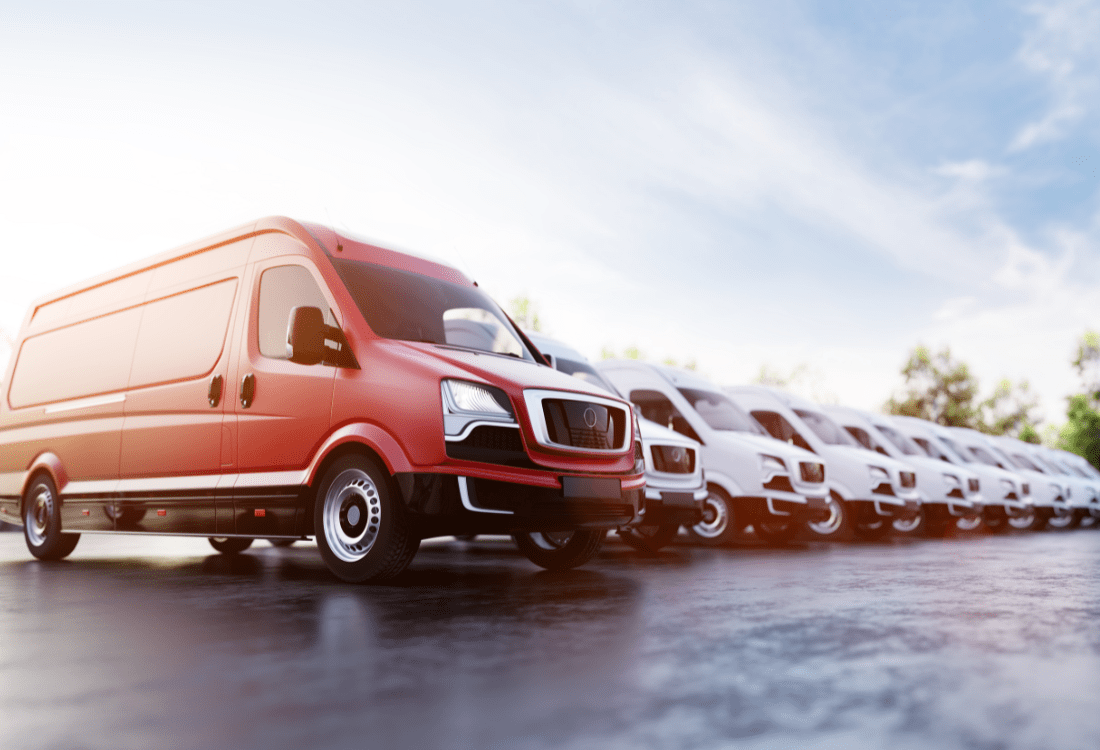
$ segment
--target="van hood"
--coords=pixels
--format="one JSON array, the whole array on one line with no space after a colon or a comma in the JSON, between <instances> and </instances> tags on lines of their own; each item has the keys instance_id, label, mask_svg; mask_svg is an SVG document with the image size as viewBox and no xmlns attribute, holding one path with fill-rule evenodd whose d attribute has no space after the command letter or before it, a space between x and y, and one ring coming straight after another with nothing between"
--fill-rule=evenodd
<instances>
[{"instance_id":1,"label":"van hood","mask_svg":"<svg viewBox=\"0 0 1100 750\"><path fill-rule=\"evenodd\" d=\"M715 431L711 433L713 441L720 444L732 446L736 445L741 450L747 447L757 452L797 461L809 461L817 463L824 463L824 459L811 452L799 447L768 436L758 435L746 432L728 431Z\"/></svg>"},{"instance_id":2,"label":"van hood","mask_svg":"<svg viewBox=\"0 0 1100 750\"><path fill-rule=\"evenodd\" d=\"M388 344L400 346L415 351L440 363L440 369L442 377L461 377L461 373L466 373L475 379L513 391L517 389L536 388L566 391L622 401L621 397L550 367L513 357L429 343L388 340Z\"/></svg>"},{"instance_id":3,"label":"van hood","mask_svg":"<svg viewBox=\"0 0 1100 750\"><path fill-rule=\"evenodd\" d=\"M911 471L910 467L901 461L874 451L847 445L827 445L822 448L822 455L829 461L835 460L839 462L857 462L867 465L875 465L887 470L900 471Z\"/></svg>"},{"instance_id":4,"label":"van hood","mask_svg":"<svg viewBox=\"0 0 1100 750\"><path fill-rule=\"evenodd\" d=\"M642 439L647 442L659 442L664 444L679 445L698 449L700 443L675 431L650 420L639 418L639 427Z\"/></svg>"}]
</instances>

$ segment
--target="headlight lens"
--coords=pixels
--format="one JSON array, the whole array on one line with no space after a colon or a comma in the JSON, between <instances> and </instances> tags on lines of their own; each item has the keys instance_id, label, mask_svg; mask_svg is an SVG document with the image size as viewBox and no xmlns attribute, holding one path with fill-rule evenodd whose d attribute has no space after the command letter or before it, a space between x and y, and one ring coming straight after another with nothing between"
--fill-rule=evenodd
<instances>
[{"instance_id":1,"label":"headlight lens","mask_svg":"<svg viewBox=\"0 0 1100 750\"><path fill-rule=\"evenodd\" d=\"M443 380L443 390L450 400L449 404L453 413L460 413L511 417L513 414L505 394L498 389L458 380Z\"/></svg>"},{"instance_id":2,"label":"headlight lens","mask_svg":"<svg viewBox=\"0 0 1100 750\"><path fill-rule=\"evenodd\" d=\"M654 445L651 449L655 470L659 472L682 474L689 474L693 472L695 467L694 450L682 446L660 445Z\"/></svg>"},{"instance_id":3,"label":"headlight lens","mask_svg":"<svg viewBox=\"0 0 1100 750\"><path fill-rule=\"evenodd\" d=\"M959 477L952 474L947 474L943 474L943 479L946 485L950 488L961 488L961 483Z\"/></svg>"},{"instance_id":4,"label":"headlight lens","mask_svg":"<svg viewBox=\"0 0 1100 750\"><path fill-rule=\"evenodd\" d=\"M800 462L800 472L802 481L809 483L823 483L825 480L825 468L824 464L815 462Z\"/></svg>"},{"instance_id":5,"label":"headlight lens","mask_svg":"<svg viewBox=\"0 0 1100 750\"><path fill-rule=\"evenodd\" d=\"M1010 480L1002 479L1000 482L1003 491L1007 494L1015 492L1015 487L1014 483Z\"/></svg>"},{"instance_id":6,"label":"headlight lens","mask_svg":"<svg viewBox=\"0 0 1100 750\"><path fill-rule=\"evenodd\" d=\"M879 484L890 481L889 473L883 468L875 466L869 466L869 472L872 484L876 486Z\"/></svg>"}]
</instances>

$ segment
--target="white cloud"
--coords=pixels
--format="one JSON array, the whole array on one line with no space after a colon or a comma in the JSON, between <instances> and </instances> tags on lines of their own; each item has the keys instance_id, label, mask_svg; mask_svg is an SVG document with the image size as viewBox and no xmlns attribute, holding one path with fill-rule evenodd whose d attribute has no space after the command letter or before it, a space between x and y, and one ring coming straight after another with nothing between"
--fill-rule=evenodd
<instances>
[{"instance_id":1,"label":"white cloud","mask_svg":"<svg viewBox=\"0 0 1100 750\"><path fill-rule=\"evenodd\" d=\"M1064 137L1070 127L1091 112L1096 112L1096 99L1100 86L1100 4L1095 0L1057 0L1030 5L1027 10L1036 18L1036 25L1028 35L1018 53L1018 59L1029 71L1046 78L1050 90L1051 104L1045 114L1023 127L1011 143L1010 150L1017 151Z\"/></svg>"}]
</instances>

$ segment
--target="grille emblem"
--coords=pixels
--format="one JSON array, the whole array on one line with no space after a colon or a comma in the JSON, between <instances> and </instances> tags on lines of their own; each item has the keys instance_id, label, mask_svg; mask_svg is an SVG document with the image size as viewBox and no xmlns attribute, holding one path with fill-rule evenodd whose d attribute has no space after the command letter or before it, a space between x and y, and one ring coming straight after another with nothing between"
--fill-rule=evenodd
<instances>
[{"instance_id":1,"label":"grille emblem","mask_svg":"<svg viewBox=\"0 0 1100 750\"><path fill-rule=\"evenodd\" d=\"M590 407L585 409L583 414L584 422L589 429L594 428L597 420L597 416L594 410Z\"/></svg>"}]
</instances>

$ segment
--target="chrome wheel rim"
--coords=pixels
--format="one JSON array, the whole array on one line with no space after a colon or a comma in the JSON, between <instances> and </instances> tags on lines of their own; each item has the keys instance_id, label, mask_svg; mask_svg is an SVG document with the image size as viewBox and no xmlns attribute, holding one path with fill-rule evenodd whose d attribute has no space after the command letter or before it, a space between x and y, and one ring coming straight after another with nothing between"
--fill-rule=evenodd
<instances>
[{"instance_id":1,"label":"chrome wheel rim","mask_svg":"<svg viewBox=\"0 0 1100 750\"><path fill-rule=\"evenodd\" d=\"M45 543L48 534L53 513L54 499L48 487L40 485L37 493L31 500L28 506L26 521L27 536L33 545L40 546Z\"/></svg>"},{"instance_id":2,"label":"chrome wheel rim","mask_svg":"<svg viewBox=\"0 0 1100 750\"><path fill-rule=\"evenodd\" d=\"M1060 508L1055 511L1055 515L1051 516L1047 522L1048 526L1059 529L1065 528L1071 525L1074 519L1074 511L1066 508Z\"/></svg>"},{"instance_id":3,"label":"chrome wheel rim","mask_svg":"<svg viewBox=\"0 0 1100 750\"><path fill-rule=\"evenodd\" d=\"M573 536L573 531L566 531L564 532L531 532L530 537L534 544L540 548L546 550L558 550L564 548Z\"/></svg>"},{"instance_id":4,"label":"chrome wheel rim","mask_svg":"<svg viewBox=\"0 0 1100 750\"><path fill-rule=\"evenodd\" d=\"M326 493L323 510L323 529L328 546L337 558L348 563L360 561L368 554L377 538L381 521L381 501L377 486L365 472L359 469L348 469L338 475Z\"/></svg>"},{"instance_id":5,"label":"chrome wheel rim","mask_svg":"<svg viewBox=\"0 0 1100 750\"><path fill-rule=\"evenodd\" d=\"M1008 524L1013 528L1019 530L1025 530L1031 527L1035 519L1035 513L1033 511L1021 516L1008 516Z\"/></svg>"},{"instance_id":6,"label":"chrome wheel rim","mask_svg":"<svg viewBox=\"0 0 1100 750\"><path fill-rule=\"evenodd\" d=\"M711 539L719 537L725 532L729 524L729 510L724 499L712 492L706 498L703 511L704 515L703 520L693 526L695 533L702 537Z\"/></svg>"},{"instance_id":7,"label":"chrome wheel rim","mask_svg":"<svg viewBox=\"0 0 1100 750\"><path fill-rule=\"evenodd\" d=\"M808 528L820 535L828 535L836 533L840 528L843 522L843 511L838 501L834 497L829 497L828 502L830 516L823 521L808 524Z\"/></svg>"},{"instance_id":8,"label":"chrome wheel rim","mask_svg":"<svg viewBox=\"0 0 1100 750\"><path fill-rule=\"evenodd\" d=\"M960 517L955 521L956 528L962 531L974 531L978 529L982 523L982 519L980 515L979 516L965 517Z\"/></svg>"},{"instance_id":9,"label":"chrome wheel rim","mask_svg":"<svg viewBox=\"0 0 1100 750\"><path fill-rule=\"evenodd\" d=\"M910 533L918 529L923 517L922 515L918 515L910 519L894 519L892 523L894 529L899 532L904 533Z\"/></svg>"}]
</instances>

